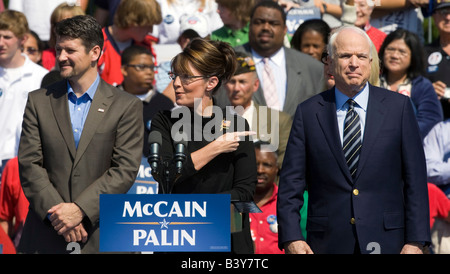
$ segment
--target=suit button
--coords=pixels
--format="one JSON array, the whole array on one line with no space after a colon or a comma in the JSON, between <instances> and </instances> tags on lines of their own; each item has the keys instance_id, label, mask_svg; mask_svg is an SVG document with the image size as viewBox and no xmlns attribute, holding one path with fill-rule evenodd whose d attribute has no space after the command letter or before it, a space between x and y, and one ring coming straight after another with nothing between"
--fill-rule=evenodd
<instances>
[{"instance_id":1,"label":"suit button","mask_svg":"<svg viewBox=\"0 0 450 274\"><path fill-rule=\"evenodd\" d=\"M359 195L359 190L358 189L354 189L353 192L353 193L355 196Z\"/></svg>"},{"instance_id":2,"label":"suit button","mask_svg":"<svg viewBox=\"0 0 450 274\"><path fill-rule=\"evenodd\" d=\"M355 218L351 218L350 221L351 224L355 224Z\"/></svg>"}]
</instances>

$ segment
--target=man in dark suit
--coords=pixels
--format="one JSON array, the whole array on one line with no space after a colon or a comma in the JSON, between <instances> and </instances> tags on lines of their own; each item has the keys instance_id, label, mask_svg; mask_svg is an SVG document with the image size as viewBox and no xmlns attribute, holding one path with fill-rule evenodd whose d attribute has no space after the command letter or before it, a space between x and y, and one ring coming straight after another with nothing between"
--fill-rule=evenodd
<instances>
[{"instance_id":1,"label":"man in dark suit","mask_svg":"<svg viewBox=\"0 0 450 274\"><path fill-rule=\"evenodd\" d=\"M254 101L260 105L268 106L274 109L286 112L293 117L298 104L322 91L324 81L323 64L310 56L293 49L284 47L285 36L287 32L286 19L286 14L283 8L273 1L260 1L254 8L251 14L249 30L249 42L241 46L235 48L236 51L245 52L251 55L256 64L256 68L261 84L257 91L253 96ZM264 90L269 86L265 81L264 72L264 63L266 59L269 64L273 75L272 82L275 86L276 91L272 92L277 96L277 103L273 104L269 103ZM218 102L220 106L230 105L225 92L219 92L217 96Z\"/></svg>"},{"instance_id":2,"label":"man in dark suit","mask_svg":"<svg viewBox=\"0 0 450 274\"><path fill-rule=\"evenodd\" d=\"M143 130L142 105L139 99L104 82L99 76L97 70L97 62L102 52L103 38L101 27L92 16L77 16L61 21L56 27L57 38L56 51L61 75L64 80L30 93L26 106L18 155L20 178L25 195L30 202L30 206L18 251L24 253L64 253L72 249L67 242L78 242L82 253L99 253L99 194L126 193L133 183L140 165L143 142Z\"/></svg>"},{"instance_id":3,"label":"man in dark suit","mask_svg":"<svg viewBox=\"0 0 450 274\"><path fill-rule=\"evenodd\" d=\"M328 51L330 55L328 61L335 78L336 86L300 104L296 111L281 173L278 201L279 247L284 248L286 253L369 253L374 251L381 253L421 253L421 246L430 242L429 219L425 158L418 127L410 101L407 97L368 84L371 62L370 47L373 46L364 31L354 27L342 27L331 36ZM309 195L307 225L307 243L301 234L299 211L303 203L302 195L306 187Z\"/></svg>"}]
</instances>

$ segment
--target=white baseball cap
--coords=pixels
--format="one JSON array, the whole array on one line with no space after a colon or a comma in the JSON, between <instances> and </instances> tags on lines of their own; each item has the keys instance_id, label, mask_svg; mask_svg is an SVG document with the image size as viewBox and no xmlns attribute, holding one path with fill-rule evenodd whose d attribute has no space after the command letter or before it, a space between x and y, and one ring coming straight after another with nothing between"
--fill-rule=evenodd
<instances>
[{"instance_id":1,"label":"white baseball cap","mask_svg":"<svg viewBox=\"0 0 450 274\"><path fill-rule=\"evenodd\" d=\"M195 31L199 34L200 37L204 38L210 34L210 30L207 18L202 14L198 13L194 13L196 14L189 15L185 15L180 18L180 35L186 30L191 29Z\"/></svg>"}]
</instances>

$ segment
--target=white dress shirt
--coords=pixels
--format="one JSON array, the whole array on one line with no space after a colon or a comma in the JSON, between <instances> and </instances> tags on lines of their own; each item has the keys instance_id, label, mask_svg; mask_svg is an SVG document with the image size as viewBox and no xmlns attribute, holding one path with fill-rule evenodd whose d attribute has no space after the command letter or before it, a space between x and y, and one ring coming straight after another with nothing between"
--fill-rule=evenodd
<instances>
[{"instance_id":1,"label":"white dress shirt","mask_svg":"<svg viewBox=\"0 0 450 274\"><path fill-rule=\"evenodd\" d=\"M269 58L269 64L270 64L275 77L275 82L277 90L278 100L280 104L278 110L283 110L285 102L287 89L287 76L286 67L285 52L283 47L279 50ZM253 59L256 65L256 69L259 79L261 79L260 84L264 90L263 81L264 62L263 59L265 58L257 53L252 49Z\"/></svg>"}]
</instances>

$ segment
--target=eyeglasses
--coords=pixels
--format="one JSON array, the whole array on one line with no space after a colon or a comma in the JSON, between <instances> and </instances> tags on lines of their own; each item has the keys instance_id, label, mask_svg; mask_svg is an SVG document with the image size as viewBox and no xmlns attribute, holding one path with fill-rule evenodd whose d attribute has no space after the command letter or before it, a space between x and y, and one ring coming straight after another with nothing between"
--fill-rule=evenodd
<instances>
[{"instance_id":1,"label":"eyeglasses","mask_svg":"<svg viewBox=\"0 0 450 274\"><path fill-rule=\"evenodd\" d=\"M389 54L390 55L391 55L398 51L400 55L400 56L405 57L409 55L410 54L406 51L402 49L392 48L393 47L389 47L385 48L385 53Z\"/></svg>"},{"instance_id":2,"label":"eyeglasses","mask_svg":"<svg viewBox=\"0 0 450 274\"><path fill-rule=\"evenodd\" d=\"M174 81L175 81L176 77L179 77L181 82L184 84L188 84L192 82L194 80L192 79L201 78L208 78L211 76L198 76L180 75L176 74L172 72L169 72L168 74L170 79Z\"/></svg>"},{"instance_id":3,"label":"eyeglasses","mask_svg":"<svg viewBox=\"0 0 450 274\"><path fill-rule=\"evenodd\" d=\"M127 64L126 66L135 68L138 71L144 71L146 69L151 69L149 70L153 71L155 67L155 65L151 65L137 64L136 64Z\"/></svg>"},{"instance_id":4,"label":"eyeglasses","mask_svg":"<svg viewBox=\"0 0 450 274\"><path fill-rule=\"evenodd\" d=\"M25 50L28 54L33 55L35 55L38 51L39 50L33 47L26 47Z\"/></svg>"},{"instance_id":5,"label":"eyeglasses","mask_svg":"<svg viewBox=\"0 0 450 274\"><path fill-rule=\"evenodd\" d=\"M324 64L328 64L327 62L328 56L328 52L324 51L325 52L322 52L321 58L321 62Z\"/></svg>"}]
</instances>

